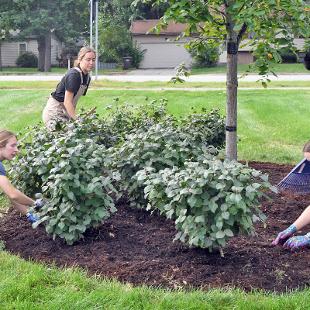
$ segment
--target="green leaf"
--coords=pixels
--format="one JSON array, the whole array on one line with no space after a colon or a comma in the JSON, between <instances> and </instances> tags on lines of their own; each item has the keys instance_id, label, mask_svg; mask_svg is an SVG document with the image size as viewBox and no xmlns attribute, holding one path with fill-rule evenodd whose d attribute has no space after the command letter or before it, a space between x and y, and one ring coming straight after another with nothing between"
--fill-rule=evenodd
<instances>
[{"instance_id":1,"label":"green leaf","mask_svg":"<svg viewBox=\"0 0 310 310\"><path fill-rule=\"evenodd\" d=\"M225 232L221 231L218 231L215 236L216 236L217 239L221 239L225 237Z\"/></svg>"},{"instance_id":2,"label":"green leaf","mask_svg":"<svg viewBox=\"0 0 310 310\"><path fill-rule=\"evenodd\" d=\"M198 223L205 223L205 217L202 215L198 216L195 217L195 222Z\"/></svg>"}]
</instances>

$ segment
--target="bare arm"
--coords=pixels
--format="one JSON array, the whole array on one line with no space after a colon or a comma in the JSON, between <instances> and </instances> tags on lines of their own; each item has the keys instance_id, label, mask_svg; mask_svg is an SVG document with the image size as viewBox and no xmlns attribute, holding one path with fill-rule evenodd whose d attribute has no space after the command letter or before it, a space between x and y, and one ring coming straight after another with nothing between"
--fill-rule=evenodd
<instances>
[{"instance_id":1,"label":"bare arm","mask_svg":"<svg viewBox=\"0 0 310 310\"><path fill-rule=\"evenodd\" d=\"M14 187L6 176L0 176L0 187L2 190L8 197L11 201L18 204L27 205L32 205L34 202L34 200L33 200Z\"/></svg>"},{"instance_id":2,"label":"bare arm","mask_svg":"<svg viewBox=\"0 0 310 310\"><path fill-rule=\"evenodd\" d=\"M294 224L297 230L299 230L301 229L310 223L310 206L308 206L298 218L293 224Z\"/></svg>"},{"instance_id":3,"label":"bare arm","mask_svg":"<svg viewBox=\"0 0 310 310\"><path fill-rule=\"evenodd\" d=\"M70 118L74 120L76 119L76 115L75 108L73 104L74 93L67 90L65 92L64 102L64 106L66 110L66 111Z\"/></svg>"}]
</instances>

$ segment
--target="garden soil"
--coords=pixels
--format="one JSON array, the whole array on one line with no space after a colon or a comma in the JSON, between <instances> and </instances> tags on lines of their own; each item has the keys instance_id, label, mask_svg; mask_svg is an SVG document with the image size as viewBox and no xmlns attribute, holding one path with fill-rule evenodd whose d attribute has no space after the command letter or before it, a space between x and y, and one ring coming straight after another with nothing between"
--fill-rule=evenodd
<instances>
[{"instance_id":1,"label":"garden soil","mask_svg":"<svg viewBox=\"0 0 310 310\"><path fill-rule=\"evenodd\" d=\"M176 233L173 222L155 214L151 215L147 211L131 209L125 205L118 206L118 212L100 227L87 231L84 239L71 246L58 239L54 240L45 232L44 227L33 229L25 219L12 210L0 218L0 240L4 240L6 250L23 258L64 267L77 266L84 269L90 274L94 274L109 278L114 278L122 282L137 285L143 284L155 287L182 288L187 289L192 287L205 289L230 287L239 288L249 291L253 289L280 292L307 287L310 283L309 271L310 249L306 249L292 253L279 246L275 247L270 244L279 231L288 227L310 203L310 195L299 195L288 193L274 194L270 193L271 201L264 198L261 202L261 208L268 217L266 228L260 222L256 226L257 235L252 237L240 236L232 238L224 250L224 258L217 252L210 253L204 249L191 248L179 242L172 242ZM276 184L291 170L292 166L252 162L250 166L267 173L272 184Z\"/></svg>"}]
</instances>

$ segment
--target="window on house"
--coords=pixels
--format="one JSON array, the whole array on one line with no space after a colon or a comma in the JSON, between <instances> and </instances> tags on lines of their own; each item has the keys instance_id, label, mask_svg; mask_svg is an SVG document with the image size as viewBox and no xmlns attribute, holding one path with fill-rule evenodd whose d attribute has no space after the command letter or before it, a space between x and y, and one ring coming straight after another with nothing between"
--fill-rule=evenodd
<instances>
[{"instance_id":1,"label":"window on house","mask_svg":"<svg viewBox=\"0 0 310 310\"><path fill-rule=\"evenodd\" d=\"M27 53L27 44L25 43L19 43L19 55L24 54L26 51Z\"/></svg>"}]
</instances>

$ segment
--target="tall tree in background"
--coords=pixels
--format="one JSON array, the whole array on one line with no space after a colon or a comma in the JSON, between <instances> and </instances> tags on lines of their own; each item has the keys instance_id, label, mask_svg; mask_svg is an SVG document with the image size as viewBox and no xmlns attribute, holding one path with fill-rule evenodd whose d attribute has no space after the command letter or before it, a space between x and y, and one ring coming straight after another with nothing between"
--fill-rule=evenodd
<instances>
[{"instance_id":1,"label":"tall tree in background","mask_svg":"<svg viewBox=\"0 0 310 310\"><path fill-rule=\"evenodd\" d=\"M38 43L39 58L38 67L39 71L49 71L51 66L51 37L53 33L61 40L65 42L79 38L86 30L88 26L88 8L87 1L83 0L55 0L51 1L41 0L14 0L14 2L6 0L1 0L0 5L0 29L13 30L17 30L17 38L21 39L30 36L36 36Z\"/></svg>"},{"instance_id":2,"label":"tall tree in background","mask_svg":"<svg viewBox=\"0 0 310 310\"><path fill-rule=\"evenodd\" d=\"M226 129L226 159L237 160L237 97L238 81L237 74L238 52L240 44L243 39L249 39L248 43L251 47L256 60L253 66L261 74L264 87L268 78L268 74L275 74L272 70L272 63L281 62L280 50L285 47L294 49L293 38L298 37L309 38L310 25L309 8L306 1L300 0L187 0L136 0L133 5L138 5L142 3L163 4L169 5L159 25L164 26L171 20L188 24L186 35L199 33L201 42L207 41L214 45L226 42L227 50L227 82Z\"/></svg>"},{"instance_id":3,"label":"tall tree in background","mask_svg":"<svg viewBox=\"0 0 310 310\"><path fill-rule=\"evenodd\" d=\"M103 26L111 26L111 24L115 24L119 26L124 26L129 29L132 20L141 19L158 19L163 16L164 13L168 6L167 4L159 4L155 6L151 4L145 3L137 3L136 5L132 5L133 1L131 0L107 0L99 2L99 11L102 17Z\"/></svg>"}]
</instances>

